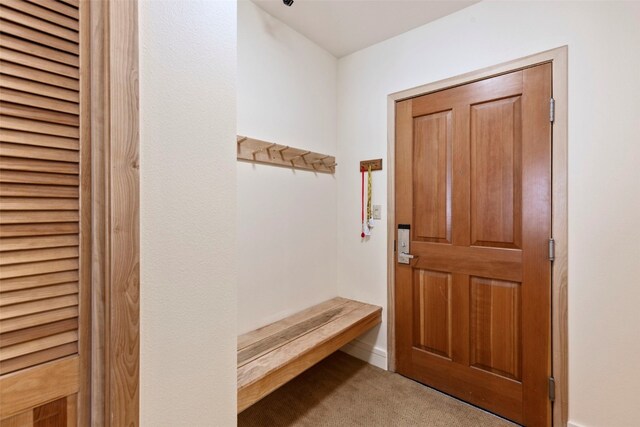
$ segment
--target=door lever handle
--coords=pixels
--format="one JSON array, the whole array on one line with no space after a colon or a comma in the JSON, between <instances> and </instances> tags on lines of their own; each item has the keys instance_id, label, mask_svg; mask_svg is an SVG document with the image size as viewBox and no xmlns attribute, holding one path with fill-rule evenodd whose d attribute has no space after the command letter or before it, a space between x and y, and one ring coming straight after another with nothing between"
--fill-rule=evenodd
<instances>
[{"instance_id":1,"label":"door lever handle","mask_svg":"<svg viewBox=\"0 0 640 427\"><path fill-rule=\"evenodd\" d=\"M410 260L415 258L415 256L411 254L402 252L399 252L398 255L398 263L405 264L410 264Z\"/></svg>"}]
</instances>

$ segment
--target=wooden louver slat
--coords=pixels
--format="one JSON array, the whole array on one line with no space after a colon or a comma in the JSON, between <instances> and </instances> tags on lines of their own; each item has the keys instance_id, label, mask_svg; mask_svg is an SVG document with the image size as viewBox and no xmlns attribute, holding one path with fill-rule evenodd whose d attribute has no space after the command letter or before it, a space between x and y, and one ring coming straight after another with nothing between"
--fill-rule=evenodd
<instances>
[{"instance_id":1,"label":"wooden louver slat","mask_svg":"<svg viewBox=\"0 0 640 427\"><path fill-rule=\"evenodd\" d=\"M78 317L78 309L77 304L57 309L53 309L48 311L40 312L33 314L4 320L0 320L0 333L11 332L57 321L67 319Z\"/></svg>"},{"instance_id":2,"label":"wooden louver slat","mask_svg":"<svg viewBox=\"0 0 640 427\"><path fill-rule=\"evenodd\" d=\"M24 105L29 105L35 107L64 113L77 114L79 113L79 106L75 103L51 98L44 96L31 94L6 88L0 88L0 96L3 101Z\"/></svg>"},{"instance_id":3,"label":"wooden louver slat","mask_svg":"<svg viewBox=\"0 0 640 427\"><path fill-rule=\"evenodd\" d=\"M35 82L12 76L0 75L0 87L3 87L20 91L62 100L78 103L79 99L79 94L78 92L46 84Z\"/></svg>"},{"instance_id":4,"label":"wooden louver slat","mask_svg":"<svg viewBox=\"0 0 640 427\"><path fill-rule=\"evenodd\" d=\"M49 110L32 107L26 107L18 104L10 103L0 102L0 115L15 117L26 119L32 119L38 121L75 126L79 126L79 121L78 117L71 114L56 112Z\"/></svg>"},{"instance_id":5,"label":"wooden louver slat","mask_svg":"<svg viewBox=\"0 0 640 427\"><path fill-rule=\"evenodd\" d=\"M43 173L19 171L4 170L0 172L0 182L13 183L40 184L60 185L71 186L79 186L79 177L76 175L70 175L50 173Z\"/></svg>"},{"instance_id":6,"label":"wooden louver slat","mask_svg":"<svg viewBox=\"0 0 640 427\"><path fill-rule=\"evenodd\" d=\"M23 0L1 0L0 4L22 12L31 16L39 18L72 30L73 31L77 32L77 17L74 19L61 15L49 9L41 7L32 3L27 2Z\"/></svg>"},{"instance_id":7,"label":"wooden louver slat","mask_svg":"<svg viewBox=\"0 0 640 427\"><path fill-rule=\"evenodd\" d=\"M8 20L0 19L0 24L3 32L50 47L77 55L79 54L79 47L77 43L67 41L54 36L49 35L33 29L19 25Z\"/></svg>"},{"instance_id":8,"label":"wooden louver slat","mask_svg":"<svg viewBox=\"0 0 640 427\"><path fill-rule=\"evenodd\" d=\"M78 318L71 318L34 327L6 333L0 335L0 347L5 347L26 342L32 340L72 330L77 329L78 325Z\"/></svg>"},{"instance_id":9,"label":"wooden louver slat","mask_svg":"<svg viewBox=\"0 0 640 427\"><path fill-rule=\"evenodd\" d=\"M73 90L79 90L79 81L75 79L44 71L38 70L9 62L4 62L0 61L0 73L23 78L34 81Z\"/></svg>"},{"instance_id":10,"label":"wooden louver slat","mask_svg":"<svg viewBox=\"0 0 640 427\"><path fill-rule=\"evenodd\" d=\"M79 67L79 60L78 56L47 47L8 35L0 34L0 45L11 50L28 53L41 58L45 58L51 60L75 67Z\"/></svg>"},{"instance_id":11,"label":"wooden louver slat","mask_svg":"<svg viewBox=\"0 0 640 427\"><path fill-rule=\"evenodd\" d=\"M77 20L79 16L78 8L69 6L61 2L49 0L29 0L29 2L54 11L67 16L73 18Z\"/></svg>"},{"instance_id":12,"label":"wooden louver slat","mask_svg":"<svg viewBox=\"0 0 640 427\"><path fill-rule=\"evenodd\" d=\"M34 29L71 42L78 43L79 41L79 35L77 31L70 30L68 29L44 20L17 11L0 5L0 18L7 20L26 27Z\"/></svg>"},{"instance_id":13,"label":"wooden louver slat","mask_svg":"<svg viewBox=\"0 0 640 427\"><path fill-rule=\"evenodd\" d=\"M78 4L72 0L0 0L0 376L78 353L81 278L80 269L81 250L80 175L80 103L82 99L80 81L79 17Z\"/></svg>"},{"instance_id":14,"label":"wooden louver slat","mask_svg":"<svg viewBox=\"0 0 640 427\"><path fill-rule=\"evenodd\" d=\"M53 285L71 282L77 282L79 278L78 271L74 270L65 271L39 275L34 275L26 277L21 277L14 279L0 280L0 292L9 292L19 290Z\"/></svg>"},{"instance_id":15,"label":"wooden louver slat","mask_svg":"<svg viewBox=\"0 0 640 427\"><path fill-rule=\"evenodd\" d=\"M48 236L25 237L7 238L0 240L0 252L22 250L60 247L77 246L79 242L79 236L76 234L66 234L68 235Z\"/></svg>"},{"instance_id":16,"label":"wooden louver slat","mask_svg":"<svg viewBox=\"0 0 640 427\"><path fill-rule=\"evenodd\" d=\"M11 62L25 66L61 75L67 77L78 79L79 77L79 70L74 67L57 62L49 60L12 50L4 48L0 48L0 60Z\"/></svg>"}]
</instances>

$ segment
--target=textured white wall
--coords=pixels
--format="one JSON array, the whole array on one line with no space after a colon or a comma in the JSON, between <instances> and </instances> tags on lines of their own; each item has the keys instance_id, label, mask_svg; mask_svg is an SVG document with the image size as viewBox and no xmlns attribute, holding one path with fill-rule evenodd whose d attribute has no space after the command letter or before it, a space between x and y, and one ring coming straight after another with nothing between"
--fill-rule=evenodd
<instances>
[{"instance_id":1,"label":"textured white wall","mask_svg":"<svg viewBox=\"0 0 640 427\"><path fill-rule=\"evenodd\" d=\"M231 426L236 424L236 308L235 235L236 165L234 144L236 128L236 3L232 1L195 0L183 1L140 0L141 174L141 426Z\"/></svg>"},{"instance_id":2,"label":"textured white wall","mask_svg":"<svg viewBox=\"0 0 640 427\"><path fill-rule=\"evenodd\" d=\"M337 295L336 274L336 182L334 176L271 166L237 162L238 190L238 332L243 333ZM270 16L249 1L238 1L238 134L333 155L336 151L336 91L337 59L278 20Z\"/></svg>"},{"instance_id":3,"label":"textured white wall","mask_svg":"<svg viewBox=\"0 0 640 427\"><path fill-rule=\"evenodd\" d=\"M359 160L387 156L387 98L388 94L564 45L569 45L569 252L570 418L575 425L594 426L634 426L640 419L640 370L637 366L640 355L640 309L640 228L636 225L640 214L640 79L640 2L490 2L486 1L341 59L338 74L338 210L338 285L340 295L386 306L386 230L376 230L368 243L362 243L357 233L359 226L359 176L355 171ZM374 174L374 202L386 206L386 172ZM364 339L380 351L386 350L386 326Z\"/></svg>"}]
</instances>

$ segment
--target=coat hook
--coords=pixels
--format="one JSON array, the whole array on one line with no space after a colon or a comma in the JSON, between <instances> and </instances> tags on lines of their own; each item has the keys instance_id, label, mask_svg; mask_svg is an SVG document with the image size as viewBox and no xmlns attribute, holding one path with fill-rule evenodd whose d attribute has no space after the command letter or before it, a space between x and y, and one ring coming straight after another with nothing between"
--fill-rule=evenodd
<instances>
[{"instance_id":1,"label":"coat hook","mask_svg":"<svg viewBox=\"0 0 640 427\"><path fill-rule=\"evenodd\" d=\"M285 161L283 152L290 148L289 146L286 146L277 150L279 153L282 160Z\"/></svg>"},{"instance_id":2,"label":"coat hook","mask_svg":"<svg viewBox=\"0 0 640 427\"><path fill-rule=\"evenodd\" d=\"M306 152L300 155L305 164L308 164L305 156L309 154L311 154L311 152L310 151L306 151Z\"/></svg>"},{"instance_id":3,"label":"coat hook","mask_svg":"<svg viewBox=\"0 0 640 427\"><path fill-rule=\"evenodd\" d=\"M275 143L273 143L271 144L264 149L268 152L267 153L268 157L271 158L271 154L270 149L276 146L277 144Z\"/></svg>"},{"instance_id":4,"label":"coat hook","mask_svg":"<svg viewBox=\"0 0 640 427\"><path fill-rule=\"evenodd\" d=\"M302 158L305 164L307 164L307 162L305 158L305 156L311 153L310 151L307 151L291 158L290 161L293 167L294 166L294 160L299 159L297 158Z\"/></svg>"},{"instance_id":5,"label":"coat hook","mask_svg":"<svg viewBox=\"0 0 640 427\"><path fill-rule=\"evenodd\" d=\"M269 146L263 147L259 149L252 152L252 155L255 160L256 153L257 155L258 153L266 150L268 154L269 158L270 156L270 152L269 150L273 147L277 145L277 144L273 143L275 144L270 144Z\"/></svg>"}]
</instances>

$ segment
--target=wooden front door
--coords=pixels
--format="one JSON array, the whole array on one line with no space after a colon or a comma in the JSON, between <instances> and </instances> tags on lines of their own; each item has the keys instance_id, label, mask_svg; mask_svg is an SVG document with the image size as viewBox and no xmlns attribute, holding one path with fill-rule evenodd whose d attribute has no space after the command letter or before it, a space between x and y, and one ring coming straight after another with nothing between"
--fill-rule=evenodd
<instances>
[{"instance_id":1,"label":"wooden front door","mask_svg":"<svg viewBox=\"0 0 640 427\"><path fill-rule=\"evenodd\" d=\"M409 228L409 264L398 263L398 254L405 249L399 246L396 253L395 293L397 372L524 425L543 426L551 424L551 403L549 399L549 379L551 372L551 266L549 256L549 240L551 236L551 64L548 63L402 101L396 103L396 230Z\"/></svg>"}]
</instances>

